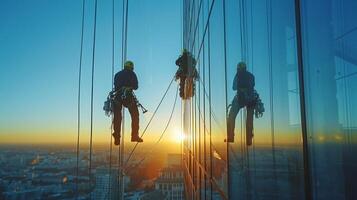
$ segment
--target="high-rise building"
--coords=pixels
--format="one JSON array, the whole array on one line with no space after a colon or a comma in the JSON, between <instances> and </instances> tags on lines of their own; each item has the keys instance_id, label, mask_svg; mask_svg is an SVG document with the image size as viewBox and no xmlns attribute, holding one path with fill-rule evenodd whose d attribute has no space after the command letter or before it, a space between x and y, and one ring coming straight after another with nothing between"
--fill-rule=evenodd
<instances>
[{"instance_id":1,"label":"high-rise building","mask_svg":"<svg viewBox=\"0 0 357 200\"><path fill-rule=\"evenodd\" d=\"M110 172L108 168L99 168L95 170L95 185L94 189L92 193L92 198L97 199L117 199L119 198L118 179L118 170L113 168Z\"/></svg>"},{"instance_id":2,"label":"high-rise building","mask_svg":"<svg viewBox=\"0 0 357 200\"><path fill-rule=\"evenodd\" d=\"M166 200L180 200L184 199L184 194L183 175L183 171L181 167L176 165L177 166L169 166L164 168L160 171L159 176L155 182L155 189L159 191L164 195Z\"/></svg>"},{"instance_id":3,"label":"high-rise building","mask_svg":"<svg viewBox=\"0 0 357 200\"><path fill-rule=\"evenodd\" d=\"M196 60L195 68L200 78L193 83L194 93L192 97L183 99L183 131L186 135L182 147L186 199L344 199L357 199L357 172L355 168L357 161L355 154L357 150L357 49L357 24L356 17L357 1L347 0L289 0L279 1L239 0L235 1L217 0L183 0L183 46ZM231 104L237 93L233 84L238 70L237 66L239 62L245 62L247 70L255 76L255 89L264 103L265 111L262 118L254 117L253 140L250 146L246 126L248 110L242 106L235 121L234 141L227 143L227 117L231 108Z\"/></svg>"}]
</instances>

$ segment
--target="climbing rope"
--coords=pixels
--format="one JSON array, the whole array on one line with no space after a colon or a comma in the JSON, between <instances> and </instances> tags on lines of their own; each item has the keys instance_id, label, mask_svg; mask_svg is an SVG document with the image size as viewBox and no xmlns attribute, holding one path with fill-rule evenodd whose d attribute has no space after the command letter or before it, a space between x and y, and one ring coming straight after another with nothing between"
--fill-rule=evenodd
<instances>
[{"instance_id":1,"label":"climbing rope","mask_svg":"<svg viewBox=\"0 0 357 200\"><path fill-rule=\"evenodd\" d=\"M206 129L203 129L204 134L203 135L204 147L203 152L204 150L203 157L204 165L204 169L205 173L203 174L204 176L204 186L205 190L204 195L204 199L207 199L207 190L206 192L207 184L207 154L206 135ZM204 43L203 48L203 70L202 68L203 74L203 88L206 84L206 75L205 70L206 66L205 55L206 57L205 51L206 47ZM203 96L203 123L205 126L206 122L206 99L204 95ZM204 17L202 17L202 28L204 28ZM201 84L200 86L199 94L201 97ZM204 7L204 5L201 6Z\"/></svg>"},{"instance_id":2,"label":"climbing rope","mask_svg":"<svg viewBox=\"0 0 357 200\"><path fill-rule=\"evenodd\" d=\"M76 156L76 198L78 198L79 189L78 187L79 167L79 162L80 144L80 122L81 114L80 116L81 109L80 105L81 99L81 84L82 66L83 48L84 28L84 23L85 17L84 19L85 9L85 0L82 0L82 5L81 28L80 51L78 79L78 88L77 107L77 137Z\"/></svg>"},{"instance_id":3,"label":"climbing rope","mask_svg":"<svg viewBox=\"0 0 357 200\"><path fill-rule=\"evenodd\" d=\"M270 94L270 107L271 127L272 147L274 166L275 164L275 140L274 135L275 137L274 117L274 103L273 105L274 99L273 81L272 56L272 4L271 0L267 0L267 6L266 6L268 18L267 18L268 38L268 52L269 72L269 82L270 88L269 86Z\"/></svg>"},{"instance_id":4,"label":"climbing rope","mask_svg":"<svg viewBox=\"0 0 357 200\"><path fill-rule=\"evenodd\" d=\"M124 36L124 49L123 57L126 61L127 57L127 42L128 26L128 4L129 6L128 2L130 1L126 0L125 15L125 25L124 32L125 30L124 34L125 38Z\"/></svg>"},{"instance_id":5,"label":"climbing rope","mask_svg":"<svg viewBox=\"0 0 357 200\"><path fill-rule=\"evenodd\" d=\"M94 20L93 33L93 40L92 57L92 61L91 66L92 64L91 77L91 87L90 106L90 137L89 162L89 172L90 184L92 179L91 177L92 165L92 161L93 141L93 117L94 93L94 76L95 70L94 72L95 66L95 57L96 37L96 33L97 13L97 0L95 0Z\"/></svg>"},{"instance_id":6,"label":"climbing rope","mask_svg":"<svg viewBox=\"0 0 357 200\"><path fill-rule=\"evenodd\" d=\"M245 49L244 41L245 43L245 35L243 31L244 27L243 29L243 20L244 20L242 8L242 0L240 0L239 3L239 7L240 29L240 35L241 51L241 59L244 60L245 60L246 56Z\"/></svg>"},{"instance_id":7,"label":"climbing rope","mask_svg":"<svg viewBox=\"0 0 357 200\"><path fill-rule=\"evenodd\" d=\"M223 28L224 52L224 73L225 99L225 108L229 107L228 106L228 96L227 77L227 43L226 24L226 7L225 0L223 0ZM227 148L226 153L228 159L227 160L227 170L228 172L230 171L230 167L229 150L229 142L227 142L226 145ZM228 195L228 199L230 195L230 189L229 186L227 191ZM225 116L228 116L228 112L226 108L225 111ZM230 185L230 179L228 179L228 185ZM227 121L227 118L226 119Z\"/></svg>"},{"instance_id":8,"label":"climbing rope","mask_svg":"<svg viewBox=\"0 0 357 200\"><path fill-rule=\"evenodd\" d=\"M212 142L212 116L215 120L214 112L212 112L211 95L211 81L210 76L211 78L210 71L210 40L208 43L208 52L209 72L209 87L210 91L209 92L210 94L208 95L204 85L205 85L205 83L201 84L204 86L202 88L205 95L209 100L209 110L210 114L209 115L210 125L209 129L211 129L208 131L205 123L204 122L204 127L207 132L209 132L210 138L210 164L210 178L211 196L212 198L213 191L213 187L212 182L213 172L212 168L213 168L212 154L215 148ZM204 39L203 39L200 46L199 53L197 57L199 58L201 51L202 49L204 52L204 46L203 41L204 43ZM207 31L208 37L209 38L210 38L210 34L208 26L209 24L208 22L205 27L205 35ZM202 118L202 113L200 107L198 110L199 117L200 115L199 119L204 119L204 115ZM209 6L209 13L212 9L212 6L213 4L212 3L210 8ZM196 127L196 123L194 119L193 121L194 123L194 127ZM202 80L203 79L199 79L200 83ZM195 106L197 102L195 101ZM219 124L217 121L216 123L219 125ZM193 138L195 137L193 134ZM194 138L193 141L194 142L195 142ZM195 146L194 143L193 146ZM195 148L194 151L196 151ZM203 77L205 76L204 74Z\"/></svg>"},{"instance_id":9,"label":"climbing rope","mask_svg":"<svg viewBox=\"0 0 357 200\"><path fill-rule=\"evenodd\" d=\"M273 169L274 181L274 188L277 188L277 178L276 165L275 144L275 134L274 113L274 100L273 79L272 58L272 2L271 0L267 0L266 5L267 18L268 44L268 52L269 72L269 81L270 101L270 107L271 129L271 133L272 151L273 165L274 171Z\"/></svg>"},{"instance_id":10,"label":"climbing rope","mask_svg":"<svg viewBox=\"0 0 357 200\"><path fill-rule=\"evenodd\" d=\"M120 200L124 198L124 173L123 169L124 153L125 147L124 149L125 140L124 142L125 124L125 112L123 108L122 113L122 138L121 145L117 148L119 148L118 154L118 163L119 161L118 168L118 172L119 192L121 196ZM127 57L127 39L128 19L128 10L129 12L128 0L122 0L122 51L122 65L120 66L124 67L124 62L126 61Z\"/></svg>"},{"instance_id":11,"label":"climbing rope","mask_svg":"<svg viewBox=\"0 0 357 200\"><path fill-rule=\"evenodd\" d=\"M217 149L213 143L212 146L212 147L214 151L219 152L218 149L218 147ZM204 124L204 129L207 131L205 132L209 132L208 128L207 128L206 124L202 123ZM202 114L201 109L198 109L199 115L201 115L201 118L203 118ZM220 131L224 132L223 129L220 128ZM226 160L222 158L223 161L226 162ZM196 104L195 105L196 107Z\"/></svg>"},{"instance_id":12,"label":"climbing rope","mask_svg":"<svg viewBox=\"0 0 357 200\"><path fill-rule=\"evenodd\" d=\"M198 162L199 160L198 164L202 166L202 155L201 151L202 147L201 140L201 117L200 113L196 119L196 110L195 112L195 119L199 120L198 121L198 125L196 125L198 130L198 135L196 130L195 133L199 136L197 137L198 141ZM199 84L198 87L198 95L195 96L195 102L198 102L198 110L200 110L201 106L201 100L200 89L202 84ZM194 30L199 32L199 20L200 18L198 14L196 24L197 28L198 29ZM200 169L198 175L198 180L202 180L202 169ZM198 66L198 73L201 74L201 63L199 63ZM202 188L201 183L201 181L199 181L197 186L199 187L197 188ZM198 199L201 199L201 192L198 192ZM193 45L196 38L194 32L193 41ZM202 5L202 0L201 1L199 7L201 7ZM199 8L198 12L199 14L200 12L201 8L200 8ZM197 124L196 120L195 123ZM205 75L201 76L202 77Z\"/></svg>"},{"instance_id":13,"label":"climbing rope","mask_svg":"<svg viewBox=\"0 0 357 200\"><path fill-rule=\"evenodd\" d=\"M192 45L190 49L192 52L193 47L195 43L196 35L198 28L199 23L198 23L200 18L200 16L199 18L202 9L200 8L202 8L203 0L200 0L198 12L197 17L197 19L195 25L196 23L194 30Z\"/></svg>"},{"instance_id":14,"label":"climbing rope","mask_svg":"<svg viewBox=\"0 0 357 200\"><path fill-rule=\"evenodd\" d=\"M160 101L155 110L153 114L149 120L149 121L143 131L141 135L142 138L145 134L148 128L156 114L161 105L167 94L172 84L175 79L174 77L173 77L168 86ZM123 169L123 166L127 166L128 163L132 156L133 156L134 152L136 149L139 143L137 142L131 151L124 165L122 165L122 167Z\"/></svg>"},{"instance_id":15,"label":"climbing rope","mask_svg":"<svg viewBox=\"0 0 357 200\"><path fill-rule=\"evenodd\" d=\"M112 91L114 88L114 74L115 56L115 0L112 0L112 58L111 73L111 77L112 81L111 83ZM111 125L110 132L110 142L109 161L109 179L108 184L109 182L108 193L108 198L112 197L111 196L111 194L112 184L110 184L112 179L112 145L113 147L112 142L113 144L111 133L112 135L113 129L113 125ZM111 117L111 121L113 121L113 117Z\"/></svg>"},{"instance_id":16,"label":"climbing rope","mask_svg":"<svg viewBox=\"0 0 357 200\"><path fill-rule=\"evenodd\" d=\"M212 11L214 6L215 0L212 0L212 2L210 6L209 12L207 17L207 21L205 25L204 31L202 36L202 40L200 42L199 49L198 51L196 60L200 61L198 60L200 59L198 59L200 55L203 45L205 36L207 32L208 26L210 22Z\"/></svg>"},{"instance_id":17,"label":"climbing rope","mask_svg":"<svg viewBox=\"0 0 357 200\"><path fill-rule=\"evenodd\" d=\"M254 73L254 44L253 35L254 31L253 29L254 25L253 10L253 1L249 1L251 2L250 6L250 10L251 28L251 35L252 33L250 40L251 38L251 64L250 64L253 75ZM253 136L253 163L254 173L254 177L256 177L256 150L255 143L255 139Z\"/></svg>"},{"instance_id":18,"label":"climbing rope","mask_svg":"<svg viewBox=\"0 0 357 200\"><path fill-rule=\"evenodd\" d=\"M164 128L164 129L161 134L157 141L155 142L153 146L143 157L133 168L131 165L129 172L127 172L128 174L131 171L132 171L138 167L146 158L152 154L156 148L159 143L160 143L164 136L172 120L173 114L175 110L176 106L176 104L178 97L178 89L177 87L176 92L174 102L171 110L169 118ZM126 169L129 166L125 166Z\"/></svg>"},{"instance_id":19,"label":"climbing rope","mask_svg":"<svg viewBox=\"0 0 357 200\"><path fill-rule=\"evenodd\" d=\"M189 17L190 21L189 25L188 29L189 27L188 36L188 40L192 39L191 38L191 34L193 23L193 18L192 16L194 15L195 1L192 1L192 6L190 2L189 4ZM190 10L191 8L191 12Z\"/></svg>"},{"instance_id":20,"label":"climbing rope","mask_svg":"<svg viewBox=\"0 0 357 200\"><path fill-rule=\"evenodd\" d=\"M209 103L209 136L210 160L210 171L209 176L210 174L210 180L214 179L213 178L213 164L212 145L213 147L212 138L212 108L211 101L212 103L211 94L212 94L211 87L211 63L210 38L210 25L208 22L207 32L208 30L208 36L207 34L208 40L208 74L209 84L208 82L209 88L209 95L208 99ZM211 180L210 182L210 194L211 200L213 199L213 184ZM203 90L204 88L204 93L206 94L205 86L204 84Z\"/></svg>"},{"instance_id":21,"label":"climbing rope","mask_svg":"<svg viewBox=\"0 0 357 200\"><path fill-rule=\"evenodd\" d=\"M248 41L248 36L247 30L248 32L247 24L246 7L245 0L241 0L241 4L242 11L241 9L242 17L242 24L243 30L242 30L244 37L244 41L243 45L244 51L244 57L243 59L247 62L249 62L249 51L248 46L249 48ZM244 152L243 156L244 160L244 169L247 169L246 173L247 171L246 181L249 181L249 149L246 143L247 139L247 129L245 129L244 140L243 138L244 143L243 147ZM247 121L247 109L245 108L242 114L241 122L242 128L244 123L245 125ZM247 182L247 187L249 187L249 185ZM243 130L241 130L241 133L243 133ZM248 191L247 195L249 193Z\"/></svg>"}]
</instances>

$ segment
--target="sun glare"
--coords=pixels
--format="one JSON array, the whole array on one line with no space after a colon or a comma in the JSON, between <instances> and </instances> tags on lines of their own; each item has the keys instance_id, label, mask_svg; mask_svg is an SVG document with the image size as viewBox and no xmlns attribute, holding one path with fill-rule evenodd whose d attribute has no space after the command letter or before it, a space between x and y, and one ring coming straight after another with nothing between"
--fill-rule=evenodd
<instances>
[{"instance_id":1,"label":"sun glare","mask_svg":"<svg viewBox=\"0 0 357 200\"><path fill-rule=\"evenodd\" d=\"M173 137L173 141L177 143L181 143L185 138L185 134L182 132L181 131L179 128L176 128L174 131Z\"/></svg>"}]
</instances>

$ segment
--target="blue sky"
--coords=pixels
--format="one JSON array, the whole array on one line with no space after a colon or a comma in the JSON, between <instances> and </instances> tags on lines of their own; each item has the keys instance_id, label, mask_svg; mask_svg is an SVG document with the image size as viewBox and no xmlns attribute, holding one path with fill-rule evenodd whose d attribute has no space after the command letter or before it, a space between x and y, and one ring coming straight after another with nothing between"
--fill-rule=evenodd
<instances>
[{"instance_id":1,"label":"blue sky","mask_svg":"<svg viewBox=\"0 0 357 200\"><path fill-rule=\"evenodd\" d=\"M70 0L56 1L41 0L35 1L23 1L3 0L0 7L0 102L0 137L3 142L15 142L24 139L16 136L28 135L26 142L36 143L40 140L59 141L75 138L77 110L78 68L79 62L82 2ZM176 70L175 61L181 50L181 1L168 1L164 0L154 1L129 1L128 47L128 59L133 60L135 64L135 70L139 78L139 88L137 95L144 106L153 111ZM107 94L111 88L112 30L112 0L99 0L98 5L97 33L95 63L94 107L94 134L98 141L105 141L108 137L102 138L103 134L109 135L110 119L105 117L102 107ZM91 62L94 0L86 0L84 39L81 112L83 136L88 135L89 125ZM115 72L121 68L121 29L122 1L115 0ZM174 99L175 87L172 87L166 101L158 115L158 119L164 119L168 117ZM164 125L163 121L155 121L151 130L153 134L161 131ZM143 127L151 113L141 117L141 127ZM178 103L175 117L179 120L180 103Z\"/></svg>"},{"instance_id":2,"label":"blue sky","mask_svg":"<svg viewBox=\"0 0 357 200\"><path fill-rule=\"evenodd\" d=\"M82 1L64 0L59 1L39 0L35 1L3 0L0 4L0 102L0 142L27 142L31 143L44 142L76 142L78 73L80 46ZM138 0L129 2L128 47L128 59L133 60L139 80L139 89L136 94L143 105L149 109L149 113L141 116L140 126L142 131L176 70L175 61L181 52L182 31L181 27L182 9L181 0ZM281 132L285 133L289 124L293 125L299 122L297 94L288 95L289 100L285 99L286 93L279 81L287 81L292 89L297 88L297 74L292 71L288 76L279 69L286 65L282 60L296 68L294 38L285 43L286 37L292 37L294 30L293 8L291 2L275 7L273 18L273 49L268 49L266 9L266 4L253 4L254 15L248 18L247 59L248 67L256 77L256 88L266 106L265 117L256 121L256 134L266 135L270 125L270 107L268 51L272 50L272 61L274 77L274 106L276 122L283 122ZM210 22L211 38L212 94L212 106L223 128L225 115L225 91L221 89L228 85L228 105L236 93L230 89L236 70L236 64L243 59L241 55L239 12L238 1L231 1L227 7L227 84L224 78L224 57L222 1L217 1L213 10ZM98 0L97 36L96 43L94 89L94 142L108 142L110 137L110 118L105 117L102 107L111 86L112 48L112 0ZM93 34L94 0L86 0L85 18L81 104L82 141L87 142L89 137L91 68ZM169 116L174 99L175 87L172 87L156 118L148 131L149 139L156 139L163 129ZM121 52L122 0L115 0L115 71L121 69ZM177 106L172 125L168 131L170 137L178 132L181 124L180 101ZM126 120L126 134L130 131L130 120ZM209 5L205 5L204 13L207 15ZM289 106L289 119L284 115ZM198 63L198 69L203 70L203 64ZM286 55L282 52L287 44ZM193 55L197 53L198 49L193 49ZM202 26L197 33L202 34ZM220 130L222 137L224 132Z\"/></svg>"}]
</instances>

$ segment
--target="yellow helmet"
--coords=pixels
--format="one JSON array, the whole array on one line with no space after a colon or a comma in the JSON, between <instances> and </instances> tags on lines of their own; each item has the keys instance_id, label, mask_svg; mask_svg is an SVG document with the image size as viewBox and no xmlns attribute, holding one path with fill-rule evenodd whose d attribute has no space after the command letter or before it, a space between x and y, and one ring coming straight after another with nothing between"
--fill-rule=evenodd
<instances>
[{"instance_id":1,"label":"yellow helmet","mask_svg":"<svg viewBox=\"0 0 357 200\"><path fill-rule=\"evenodd\" d=\"M237 68L237 69L242 70L246 70L246 63L242 61L238 63Z\"/></svg>"},{"instance_id":2,"label":"yellow helmet","mask_svg":"<svg viewBox=\"0 0 357 200\"><path fill-rule=\"evenodd\" d=\"M126 61L124 65L124 69L126 69L133 70L134 68L134 63L131 61Z\"/></svg>"}]
</instances>

